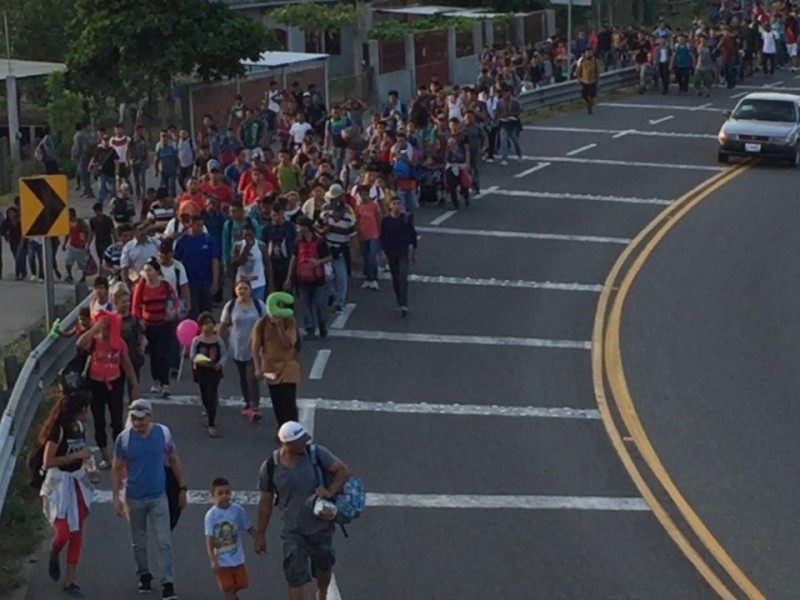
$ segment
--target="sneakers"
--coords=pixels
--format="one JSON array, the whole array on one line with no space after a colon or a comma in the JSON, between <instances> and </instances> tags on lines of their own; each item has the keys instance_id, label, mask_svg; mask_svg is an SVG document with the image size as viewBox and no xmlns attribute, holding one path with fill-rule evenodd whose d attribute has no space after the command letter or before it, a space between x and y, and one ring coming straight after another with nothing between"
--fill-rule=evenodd
<instances>
[{"instance_id":1,"label":"sneakers","mask_svg":"<svg viewBox=\"0 0 800 600\"><path fill-rule=\"evenodd\" d=\"M503 166L508 166L508 161L506 160L501 160L500 165Z\"/></svg>"},{"instance_id":2,"label":"sneakers","mask_svg":"<svg viewBox=\"0 0 800 600\"><path fill-rule=\"evenodd\" d=\"M341 306L337 305L335 306L334 307L335 313L336 315L340 315L344 314L343 308Z\"/></svg>"},{"instance_id":3,"label":"sneakers","mask_svg":"<svg viewBox=\"0 0 800 600\"><path fill-rule=\"evenodd\" d=\"M402 305L399 310L400 310L401 317L404 318L408 315L409 311L409 309L407 306L403 305Z\"/></svg>"},{"instance_id":4,"label":"sneakers","mask_svg":"<svg viewBox=\"0 0 800 600\"><path fill-rule=\"evenodd\" d=\"M486 157L485 160L488 164L493 164L494 162L494 158L490 157Z\"/></svg>"},{"instance_id":5,"label":"sneakers","mask_svg":"<svg viewBox=\"0 0 800 600\"><path fill-rule=\"evenodd\" d=\"M322 327L322 325L319 329L319 334L321 339L327 338L328 334L328 332L327 327Z\"/></svg>"},{"instance_id":6,"label":"sneakers","mask_svg":"<svg viewBox=\"0 0 800 600\"><path fill-rule=\"evenodd\" d=\"M31 275L29 279L30 279L31 282L36 282L37 280L37 276L35 275Z\"/></svg>"},{"instance_id":7,"label":"sneakers","mask_svg":"<svg viewBox=\"0 0 800 600\"><path fill-rule=\"evenodd\" d=\"M50 577L53 581L59 581L61 575L60 562L59 557L57 553L51 551L49 560L48 573Z\"/></svg>"},{"instance_id":8,"label":"sneakers","mask_svg":"<svg viewBox=\"0 0 800 600\"><path fill-rule=\"evenodd\" d=\"M152 592L152 574L146 573L139 576L139 583L137 589L139 594L148 594Z\"/></svg>"},{"instance_id":9,"label":"sneakers","mask_svg":"<svg viewBox=\"0 0 800 600\"><path fill-rule=\"evenodd\" d=\"M257 408L251 406L248 416L250 422L254 424L259 422L261 420L262 416Z\"/></svg>"},{"instance_id":10,"label":"sneakers","mask_svg":"<svg viewBox=\"0 0 800 600\"><path fill-rule=\"evenodd\" d=\"M74 583L72 583L63 587L63 591L67 597L74 598L79 598L81 599L86 597L81 590L79 586Z\"/></svg>"},{"instance_id":11,"label":"sneakers","mask_svg":"<svg viewBox=\"0 0 800 600\"><path fill-rule=\"evenodd\" d=\"M169 385L165 384L162 384L160 388L160 392L161 396L165 399L170 397L171 395Z\"/></svg>"},{"instance_id":12,"label":"sneakers","mask_svg":"<svg viewBox=\"0 0 800 600\"><path fill-rule=\"evenodd\" d=\"M369 286L373 291L379 291L380 289L378 282L379 281L371 281Z\"/></svg>"},{"instance_id":13,"label":"sneakers","mask_svg":"<svg viewBox=\"0 0 800 600\"><path fill-rule=\"evenodd\" d=\"M371 282L366 280L361 284L360 289L370 289L371 287Z\"/></svg>"},{"instance_id":14,"label":"sneakers","mask_svg":"<svg viewBox=\"0 0 800 600\"><path fill-rule=\"evenodd\" d=\"M240 409L240 414L241 416L249 418L253 409L252 407L246 405Z\"/></svg>"},{"instance_id":15,"label":"sneakers","mask_svg":"<svg viewBox=\"0 0 800 600\"><path fill-rule=\"evenodd\" d=\"M153 394L160 394L161 392L161 387L160 383L156 382L155 382L151 384L150 389L150 393Z\"/></svg>"},{"instance_id":16,"label":"sneakers","mask_svg":"<svg viewBox=\"0 0 800 600\"><path fill-rule=\"evenodd\" d=\"M174 587L174 583L164 583L162 587L162 600L177 600L178 596L175 594Z\"/></svg>"}]
</instances>

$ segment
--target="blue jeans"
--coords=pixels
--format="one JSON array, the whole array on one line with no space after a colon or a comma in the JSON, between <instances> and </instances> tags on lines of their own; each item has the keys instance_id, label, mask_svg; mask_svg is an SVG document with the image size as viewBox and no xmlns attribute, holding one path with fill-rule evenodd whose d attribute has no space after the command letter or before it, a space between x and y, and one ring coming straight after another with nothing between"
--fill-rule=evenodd
<instances>
[{"instance_id":1,"label":"blue jeans","mask_svg":"<svg viewBox=\"0 0 800 600\"><path fill-rule=\"evenodd\" d=\"M38 275L39 278L43 278L44 274L42 244L30 238L27 245L27 254L29 269L32 275ZM37 269L37 260L38 262L38 272Z\"/></svg>"},{"instance_id":2,"label":"blue jeans","mask_svg":"<svg viewBox=\"0 0 800 600\"><path fill-rule=\"evenodd\" d=\"M133 173L136 198L140 200L144 197L147 188L146 181L146 174L148 166L147 161L142 162L135 162L133 165Z\"/></svg>"},{"instance_id":3,"label":"blue jeans","mask_svg":"<svg viewBox=\"0 0 800 600\"><path fill-rule=\"evenodd\" d=\"M15 273L15 278L25 278L27 275L26 261L27 255L27 240L23 239L19 245L10 245L12 256L14 257Z\"/></svg>"},{"instance_id":4,"label":"blue jeans","mask_svg":"<svg viewBox=\"0 0 800 600\"><path fill-rule=\"evenodd\" d=\"M333 259L331 264L333 272L333 276L329 283L329 293L334 299L334 305L339 308L343 307L346 301L348 282L347 264L344 254L340 253L337 258Z\"/></svg>"},{"instance_id":5,"label":"blue jeans","mask_svg":"<svg viewBox=\"0 0 800 600\"><path fill-rule=\"evenodd\" d=\"M260 300L265 303L266 297L266 286L260 286L255 288L252 288L251 293L252 298Z\"/></svg>"},{"instance_id":6,"label":"blue jeans","mask_svg":"<svg viewBox=\"0 0 800 600\"><path fill-rule=\"evenodd\" d=\"M307 333L312 334L319 328L321 333L327 330L327 315L328 311L327 300L328 296L327 291L327 285L324 283L317 284L303 283L297 283L297 290L300 301L302 313L303 326Z\"/></svg>"},{"instance_id":7,"label":"blue jeans","mask_svg":"<svg viewBox=\"0 0 800 600\"><path fill-rule=\"evenodd\" d=\"M169 508L166 493L153 500L144 501L126 498L134 557L137 569L137 576L150 574L148 559L147 536L148 521L155 531L158 545L160 566L162 574L162 582L174 583L174 572L170 526Z\"/></svg>"},{"instance_id":8,"label":"blue jeans","mask_svg":"<svg viewBox=\"0 0 800 600\"><path fill-rule=\"evenodd\" d=\"M363 274L367 281L378 281L378 267L379 239L362 241L360 243L363 260Z\"/></svg>"},{"instance_id":9,"label":"blue jeans","mask_svg":"<svg viewBox=\"0 0 800 600\"><path fill-rule=\"evenodd\" d=\"M396 196L404 206L406 213L413 214L415 209L419 207L418 194L416 190L402 190L398 189L396 192Z\"/></svg>"},{"instance_id":10,"label":"blue jeans","mask_svg":"<svg viewBox=\"0 0 800 600\"><path fill-rule=\"evenodd\" d=\"M521 151L516 126L503 124L500 129L500 151L502 160L507 161L512 143L517 155L521 155Z\"/></svg>"},{"instance_id":11,"label":"blue jeans","mask_svg":"<svg viewBox=\"0 0 800 600\"><path fill-rule=\"evenodd\" d=\"M94 197L94 193L92 188L90 172L88 166L91 158L87 156L81 156L78 163L78 179L82 187L83 193L86 196Z\"/></svg>"},{"instance_id":12,"label":"blue jeans","mask_svg":"<svg viewBox=\"0 0 800 600\"><path fill-rule=\"evenodd\" d=\"M165 188L169 196L174 197L177 195L177 173L173 172L166 172L162 171L160 178L160 187Z\"/></svg>"},{"instance_id":13,"label":"blue jeans","mask_svg":"<svg viewBox=\"0 0 800 600\"><path fill-rule=\"evenodd\" d=\"M101 205L104 204L109 195L113 196L116 195L116 189L115 178L101 173L99 176L99 180L98 201Z\"/></svg>"}]
</instances>

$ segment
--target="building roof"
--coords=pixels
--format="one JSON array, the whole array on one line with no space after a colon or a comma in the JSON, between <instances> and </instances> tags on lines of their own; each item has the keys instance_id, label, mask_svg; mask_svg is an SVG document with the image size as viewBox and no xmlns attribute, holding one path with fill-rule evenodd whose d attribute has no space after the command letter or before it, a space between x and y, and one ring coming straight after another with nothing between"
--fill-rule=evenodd
<instances>
[{"instance_id":1,"label":"building roof","mask_svg":"<svg viewBox=\"0 0 800 600\"><path fill-rule=\"evenodd\" d=\"M268 8L274 8L288 4L295 4L308 1L309 0L269 0L265 1L249 0L224 0L232 9L237 10ZM317 3L331 3L336 2L339 0L313 0Z\"/></svg>"},{"instance_id":2,"label":"building roof","mask_svg":"<svg viewBox=\"0 0 800 600\"><path fill-rule=\"evenodd\" d=\"M247 68L278 68L318 61L328 60L329 54L274 51L262 53L260 57L257 61L251 61L245 60L241 63Z\"/></svg>"},{"instance_id":3,"label":"building roof","mask_svg":"<svg viewBox=\"0 0 800 600\"><path fill-rule=\"evenodd\" d=\"M14 59L8 60L4 60L0 59L0 81L4 81L11 75L19 79L38 76L47 75L53 72L62 72L67 70L66 64L60 63L56 63L18 60Z\"/></svg>"},{"instance_id":4,"label":"building roof","mask_svg":"<svg viewBox=\"0 0 800 600\"><path fill-rule=\"evenodd\" d=\"M505 15L505 13L490 12L489 9L474 8L476 9L454 7L454 6L435 6L412 6L401 8L375 8L376 12L410 16L434 16L464 18L479 19L490 19ZM518 14L526 14L524 13L515 13Z\"/></svg>"}]
</instances>

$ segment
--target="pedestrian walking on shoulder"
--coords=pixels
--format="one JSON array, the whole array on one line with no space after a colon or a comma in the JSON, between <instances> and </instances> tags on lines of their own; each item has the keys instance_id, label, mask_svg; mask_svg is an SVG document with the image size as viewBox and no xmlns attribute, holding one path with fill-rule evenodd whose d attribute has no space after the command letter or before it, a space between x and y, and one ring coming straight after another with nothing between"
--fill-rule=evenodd
<instances>
[{"instance_id":1,"label":"pedestrian walking on shoulder","mask_svg":"<svg viewBox=\"0 0 800 600\"><path fill-rule=\"evenodd\" d=\"M168 488L171 483L178 488L177 509L184 509L186 504L186 490L181 463L169 428L153 421L151 403L140 398L131 404L129 416L130 424L116 439L113 467L111 473L112 495L114 508L117 515L129 519L134 557L136 563L139 593L152 593L152 576L149 566L147 553L148 537L148 524L152 526L156 534L162 578L162 600L178 600L174 588L174 573L171 530L170 503L168 499ZM123 484L125 488L124 501L121 496ZM123 471L128 474L123 480Z\"/></svg>"},{"instance_id":2,"label":"pedestrian walking on shoulder","mask_svg":"<svg viewBox=\"0 0 800 600\"><path fill-rule=\"evenodd\" d=\"M85 598L75 581L82 545L82 535L92 499L94 469L91 464L92 454L86 443L84 424L90 397L86 391L62 396L54 405L39 432L36 446L43 447L42 468L46 470L40 493L43 500L44 512L54 530L49 559L48 570L50 576L55 582L61 579L60 554L67 547L66 574L62 589L69 598Z\"/></svg>"},{"instance_id":3,"label":"pedestrian walking on shoulder","mask_svg":"<svg viewBox=\"0 0 800 600\"><path fill-rule=\"evenodd\" d=\"M335 562L333 543L334 523L316 516L313 508L316 500L332 498L339 492L349 476L349 468L326 447L311 443L311 437L300 422L290 421L282 425L278 434L280 447L261 465L259 483L260 494L256 532L256 552L263 553L266 549L266 533L273 511L273 506L277 506L283 517L283 566L291 600L304 600L305 586L315 578L319 600L326 600ZM320 471L329 474L331 481L327 488L321 481L325 480Z\"/></svg>"},{"instance_id":4,"label":"pedestrian walking on shoulder","mask_svg":"<svg viewBox=\"0 0 800 600\"><path fill-rule=\"evenodd\" d=\"M207 552L212 570L215 574L219 586L226 600L239 600L239 592L249 588L249 579L245 564L245 556L242 536L246 532L257 540L256 531L243 507L232 500L232 492L230 482L221 476L213 480L211 486L211 495L214 505L205 514L204 527Z\"/></svg>"},{"instance_id":5,"label":"pedestrian walking on shoulder","mask_svg":"<svg viewBox=\"0 0 800 600\"><path fill-rule=\"evenodd\" d=\"M403 211L403 205L396 197L390 204L390 213L381 221L381 230L380 241L385 260L389 267L392 278L392 282L398 309L403 318L409 313L408 300L409 248L411 249L410 258L413 263L417 261L417 234L413 222L413 218Z\"/></svg>"}]
</instances>

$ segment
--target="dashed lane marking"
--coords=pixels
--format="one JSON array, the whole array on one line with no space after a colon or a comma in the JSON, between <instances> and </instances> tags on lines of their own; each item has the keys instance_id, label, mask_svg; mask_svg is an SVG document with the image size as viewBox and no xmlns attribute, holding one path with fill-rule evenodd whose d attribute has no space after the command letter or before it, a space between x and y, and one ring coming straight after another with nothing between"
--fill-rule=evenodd
<instances>
[{"instance_id":1,"label":"dashed lane marking","mask_svg":"<svg viewBox=\"0 0 800 600\"><path fill-rule=\"evenodd\" d=\"M548 162L543 162L531 168L521 172L514 175L515 178L522 178L534 173L547 167L552 163Z\"/></svg>"},{"instance_id":2,"label":"dashed lane marking","mask_svg":"<svg viewBox=\"0 0 800 600\"><path fill-rule=\"evenodd\" d=\"M554 339L489 336L480 336L433 334L409 333L399 332L364 330L333 330L328 333L333 337L379 341L387 341L421 343L452 344L468 344L498 346L511 346L545 348L590 350L592 345L589 341Z\"/></svg>"},{"instance_id":3,"label":"dashed lane marking","mask_svg":"<svg viewBox=\"0 0 800 600\"><path fill-rule=\"evenodd\" d=\"M330 326L333 329L342 329L345 327L348 320L354 311L357 306L357 303L347 303L343 308L343 313L335 317Z\"/></svg>"},{"instance_id":4,"label":"dashed lane marking","mask_svg":"<svg viewBox=\"0 0 800 600\"><path fill-rule=\"evenodd\" d=\"M563 156L552 157L538 156L523 156L523 160L538 161L575 163L630 167L641 167L651 169L667 169L690 170L721 172L726 169L724 167L714 166L707 166L695 164L681 164L650 162L618 160L594 158L586 158Z\"/></svg>"},{"instance_id":5,"label":"dashed lane marking","mask_svg":"<svg viewBox=\"0 0 800 600\"><path fill-rule=\"evenodd\" d=\"M366 507L449 509L469 509L566 510L625 512L646 512L650 510L647 504L641 498L631 497L571 496L529 495L463 495L429 494L373 493L367 492L366 499ZM186 499L189 505L210 505L212 501L210 492L205 490L188 490ZM259 491L234 491L233 500L242 505L253 506L258 504L260 496ZM100 504L109 504L111 500L111 491L99 489L94 491L93 502Z\"/></svg>"},{"instance_id":6,"label":"dashed lane marking","mask_svg":"<svg viewBox=\"0 0 800 600\"><path fill-rule=\"evenodd\" d=\"M309 379L314 380L320 380L323 378L325 369L331 354L331 349L320 349L317 353L309 375Z\"/></svg>"},{"instance_id":7,"label":"dashed lane marking","mask_svg":"<svg viewBox=\"0 0 800 600\"><path fill-rule=\"evenodd\" d=\"M638 136L655 137L689 138L704 139L717 139L716 135L680 132L674 132L632 129L621 130L613 129L588 128L570 127L543 126L524 126L525 130L549 132L585 134L612 135L614 139L630 135Z\"/></svg>"},{"instance_id":8,"label":"dashed lane marking","mask_svg":"<svg viewBox=\"0 0 800 600\"><path fill-rule=\"evenodd\" d=\"M491 278L458 277L450 276L409 274L408 278L409 282L432 284L477 286L482 287L535 289L554 291L581 292L599 292L603 289L601 284L586 284L567 282L553 282L547 281L543 282L524 280L511 280ZM391 274L387 272L379 273L380 280L391 281ZM354 275L358 279L363 279L363 275Z\"/></svg>"},{"instance_id":9,"label":"dashed lane marking","mask_svg":"<svg viewBox=\"0 0 800 600\"><path fill-rule=\"evenodd\" d=\"M710 103L697 106L679 105L667 105L631 103L622 103L612 102L610 103L600 103L601 108L602 107L644 109L653 110L698 111L719 112L723 112L724 109L720 108L712 108Z\"/></svg>"},{"instance_id":10,"label":"dashed lane marking","mask_svg":"<svg viewBox=\"0 0 800 600\"><path fill-rule=\"evenodd\" d=\"M595 142L578 148L570 151L565 154L568 156L574 156L594 148L598 146Z\"/></svg>"},{"instance_id":11,"label":"dashed lane marking","mask_svg":"<svg viewBox=\"0 0 800 600\"><path fill-rule=\"evenodd\" d=\"M318 410L353 412L371 412L452 416L466 416L557 419L598 420L601 416L597 409L585 409L566 407L548 407L458 404L410 403L383 402L363 400L344 400L317 398L306 398L297 400L300 421L305 425L309 432L313 432L314 414ZM187 395L176 395L166 399L160 398L147 398L151 403L158 406L199 407L203 405L197 396ZM240 408L244 403L242 396L227 396L219 399L219 407L224 408ZM263 397L260 403L262 408L272 408L269 397Z\"/></svg>"},{"instance_id":12,"label":"dashed lane marking","mask_svg":"<svg viewBox=\"0 0 800 600\"><path fill-rule=\"evenodd\" d=\"M670 120L674 118L674 115L670 115L654 120L649 120L649 124L652 125L657 125L665 122Z\"/></svg>"},{"instance_id":13,"label":"dashed lane marking","mask_svg":"<svg viewBox=\"0 0 800 600\"><path fill-rule=\"evenodd\" d=\"M446 220L455 215L459 211L453 210L448 210L432 220L429 225L438 226L445 222Z\"/></svg>"},{"instance_id":14,"label":"dashed lane marking","mask_svg":"<svg viewBox=\"0 0 800 600\"><path fill-rule=\"evenodd\" d=\"M473 230L449 228L431 227L417 227L416 230L422 233L433 233L447 235L454 235L487 237L517 239L527 239L549 241L559 241L589 243L610 244L626 245L630 243L630 239L626 238L583 235L553 234L543 233L490 230Z\"/></svg>"},{"instance_id":15,"label":"dashed lane marking","mask_svg":"<svg viewBox=\"0 0 800 600\"><path fill-rule=\"evenodd\" d=\"M672 201L668 199L658 198L645 198L604 195L539 191L496 189L492 194L516 197L525 197L547 199L580 200L623 203L638 204L669 205Z\"/></svg>"}]
</instances>

